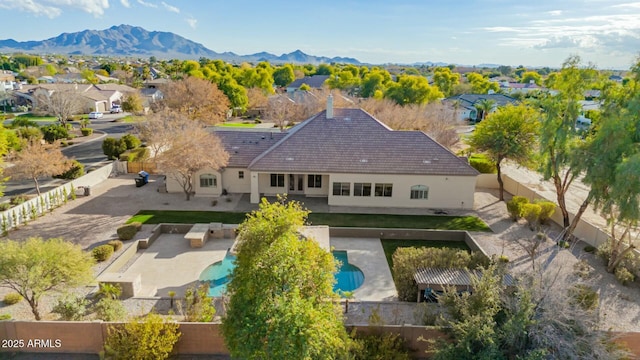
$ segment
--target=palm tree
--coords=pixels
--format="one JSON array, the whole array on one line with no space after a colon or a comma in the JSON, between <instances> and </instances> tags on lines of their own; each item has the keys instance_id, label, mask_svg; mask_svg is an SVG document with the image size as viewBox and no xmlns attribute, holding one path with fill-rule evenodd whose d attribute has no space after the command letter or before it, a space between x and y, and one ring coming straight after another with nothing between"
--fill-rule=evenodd
<instances>
[{"instance_id":1,"label":"palm tree","mask_svg":"<svg viewBox=\"0 0 640 360\"><path fill-rule=\"evenodd\" d=\"M474 104L475 108L479 111L480 117L479 115L480 121L481 121L485 119L489 112L494 108L495 102L494 100L488 99L482 99L480 100Z\"/></svg>"}]
</instances>

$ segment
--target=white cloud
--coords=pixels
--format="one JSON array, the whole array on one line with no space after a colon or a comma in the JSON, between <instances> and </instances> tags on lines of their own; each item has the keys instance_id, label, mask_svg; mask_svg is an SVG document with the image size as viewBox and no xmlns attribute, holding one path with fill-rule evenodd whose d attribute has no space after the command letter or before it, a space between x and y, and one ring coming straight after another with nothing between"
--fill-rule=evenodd
<instances>
[{"instance_id":1,"label":"white cloud","mask_svg":"<svg viewBox=\"0 0 640 360\"><path fill-rule=\"evenodd\" d=\"M127 8L130 8L131 6L129 0L120 0L122 5Z\"/></svg>"},{"instance_id":2,"label":"white cloud","mask_svg":"<svg viewBox=\"0 0 640 360\"><path fill-rule=\"evenodd\" d=\"M137 0L138 3L146 7L155 8L159 7L155 4L148 2L146 2L142 0Z\"/></svg>"},{"instance_id":3,"label":"white cloud","mask_svg":"<svg viewBox=\"0 0 640 360\"><path fill-rule=\"evenodd\" d=\"M187 23L188 23L191 28L196 29L197 24L198 20L192 17L185 19Z\"/></svg>"},{"instance_id":4,"label":"white cloud","mask_svg":"<svg viewBox=\"0 0 640 360\"><path fill-rule=\"evenodd\" d=\"M163 1L161 3L168 11L176 13L180 13L180 9L174 6L170 5Z\"/></svg>"},{"instance_id":5,"label":"white cloud","mask_svg":"<svg viewBox=\"0 0 640 360\"><path fill-rule=\"evenodd\" d=\"M32 13L38 16L43 15L50 18L54 18L62 14L63 9L67 8L81 10L97 17L103 15L105 10L109 8L109 0L4 0L0 2L0 8L9 9L14 9Z\"/></svg>"},{"instance_id":6,"label":"white cloud","mask_svg":"<svg viewBox=\"0 0 640 360\"><path fill-rule=\"evenodd\" d=\"M546 13L552 16L558 16L562 15L563 11L561 10L552 10L554 11L549 11Z\"/></svg>"}]
</instances>

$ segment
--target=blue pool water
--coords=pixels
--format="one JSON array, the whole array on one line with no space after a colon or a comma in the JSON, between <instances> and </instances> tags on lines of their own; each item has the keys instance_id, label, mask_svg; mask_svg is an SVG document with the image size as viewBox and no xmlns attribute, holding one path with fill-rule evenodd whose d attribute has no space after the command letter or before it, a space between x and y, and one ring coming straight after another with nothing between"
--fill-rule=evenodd
<instances>
[{"instance_id":1,"label":"blue pool water","mask_svg":"<svg viewBox=\"0 0 640 360\"><path fill-rule=\"evenodd\" d=\"M199 281L209 281L209 296L217 297L223 295L226 291L226 285L230 279L230 275L234 267L235 256L227 252L223 260L215 263L207 267L200 275ZM359 268L349 263L348 258L347 251L332 251L334 258L340 262L338 272L334 275L336 279L336 283L333 291L337 293L355 290L361 286L364 280L364 275Z\"/></svg>"}]
</instances>

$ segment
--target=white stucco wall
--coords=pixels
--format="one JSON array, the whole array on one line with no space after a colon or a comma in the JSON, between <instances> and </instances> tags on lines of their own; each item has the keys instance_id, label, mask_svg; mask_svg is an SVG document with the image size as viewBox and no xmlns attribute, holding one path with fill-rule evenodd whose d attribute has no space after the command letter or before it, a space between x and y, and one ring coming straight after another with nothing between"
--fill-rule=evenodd
<instances>
[{"instance_id":1,"label":"white stucco wall","mask_svg":"<svg viewBox=\"0 0 640 360\"><path fill-rule=\"evenodd\" d=\"M222 174L222 186L230 193L251 193L251 174L249 170L245 168L225 168ZM244 178L242 179L239 178L239 172L244 172Z\"/></svg>"},{"instance_id":2,"label":"white stucco wall","mask_svg":"<svg viewBox=\"0 0 640 360\"><path fill-rule=\"evenodd\" d=\"M330 174L328 205L349 206L400 207L411 207L457 209L473 209L476 176L431 176L409 175L383 175L361 174ZM410 192L413 185L426 185L429 189L428 199L410 199ZM392 197L375 196L375 183L393 183ZM333 196L333 182L341 182L350 183L350 196ZM354 185L356 183L371 183L371 196L354 196Z\"/></svg>"}]
</instances>

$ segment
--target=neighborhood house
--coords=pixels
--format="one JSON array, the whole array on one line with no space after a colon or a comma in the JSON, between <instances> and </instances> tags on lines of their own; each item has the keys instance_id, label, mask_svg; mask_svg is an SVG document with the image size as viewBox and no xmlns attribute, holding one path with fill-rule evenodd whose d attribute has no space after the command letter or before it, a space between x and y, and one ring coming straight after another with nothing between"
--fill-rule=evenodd
<instances>
[{"instance_id":1,"label":"neighborhood house","mask_svg":"<svg viewBox=\"0 0 640 360\"><path fill-rule=\"evenodd\" d=\"M331 96L327 103L327 109L313 116L285 133L234 131L216 131L230 156L228 166L217 171L203 169L196 174L194 188L196 196L220 196L225 191L229 193L249 193L251 202L258 203L261 197L285 194L327 198L328 205L349 206L472 209L477 172L465 159L457 156L421 131L394 131L361 109L334 109ZM167 192L182 192L182 187L168 174Z\"/></svg>"}]
</instances>

